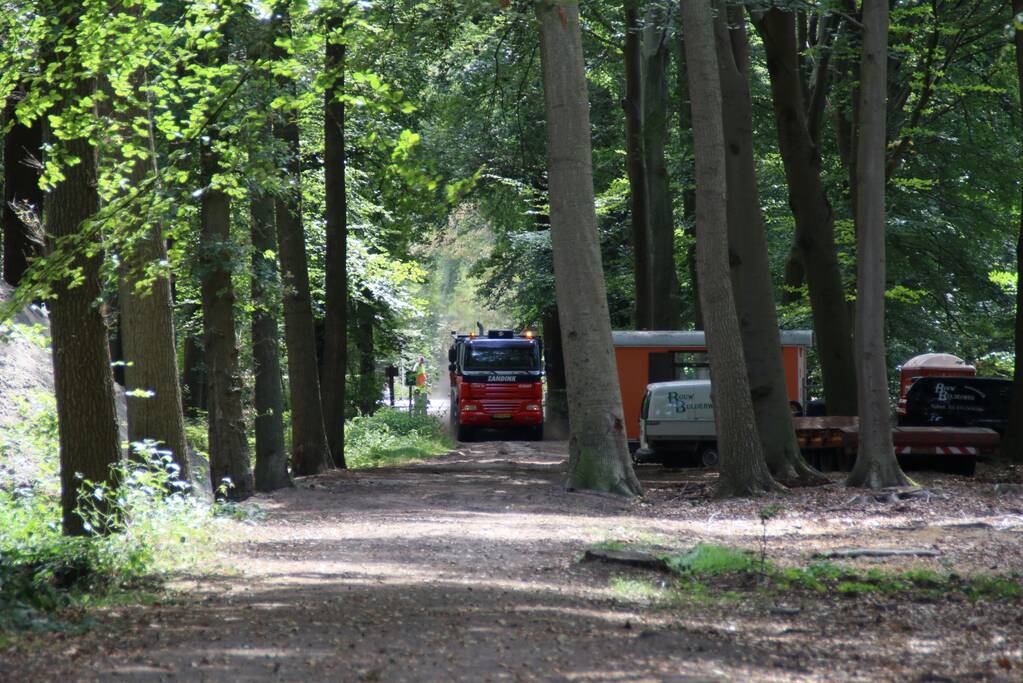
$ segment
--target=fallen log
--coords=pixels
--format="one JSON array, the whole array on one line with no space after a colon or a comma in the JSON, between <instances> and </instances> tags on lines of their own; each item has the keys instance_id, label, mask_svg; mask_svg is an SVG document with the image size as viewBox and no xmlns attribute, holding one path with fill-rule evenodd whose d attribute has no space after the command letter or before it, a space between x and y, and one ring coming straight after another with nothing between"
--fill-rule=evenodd
<instances>
[{"instance_id":1,"label":"fallen log","mask_svg":"<svg viewBox=\"0 0 1023 683\"><path fill-rule=\"evenodd\" d=\"M670 568L665 560L650 553L634 550L622 550L600 549L591 548L586 550L582 559L584 561L598 561L625 566L663 572L671 572Z\"/></svg>"}]
</instances>

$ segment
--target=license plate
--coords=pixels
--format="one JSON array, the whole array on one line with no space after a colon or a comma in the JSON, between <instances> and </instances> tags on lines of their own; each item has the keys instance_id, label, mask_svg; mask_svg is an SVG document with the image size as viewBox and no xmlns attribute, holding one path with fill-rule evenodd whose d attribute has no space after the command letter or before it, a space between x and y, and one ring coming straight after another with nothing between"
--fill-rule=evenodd
<instances>
[{"instance_id":1,"label":"license plate","mask_svg":"<svg viewBox=\"0 0 1023 683\"><path fill-rule=\"evenodd\" d=\"M494 414L491 419L498 420L508 420L512 418L512 414Z\"/></svg>"}]
</instances>

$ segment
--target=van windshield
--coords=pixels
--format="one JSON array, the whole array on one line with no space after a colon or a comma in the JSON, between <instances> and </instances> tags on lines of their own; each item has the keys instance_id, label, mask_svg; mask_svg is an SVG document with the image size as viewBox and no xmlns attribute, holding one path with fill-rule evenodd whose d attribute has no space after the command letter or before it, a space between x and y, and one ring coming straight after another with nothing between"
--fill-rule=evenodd
<instances>
[{"instance_id":1,"label":"van windshield","mask_svg":"<svg viewBox=\"0 0 1023 683\"><path fill-rule=\"evenodd\" d=\"M470 345L466 350L464 370L489 371L534 371L539 370L539 359L536 347L532 345L520 344L522 345Z\"/></svg>"}]
</instances>

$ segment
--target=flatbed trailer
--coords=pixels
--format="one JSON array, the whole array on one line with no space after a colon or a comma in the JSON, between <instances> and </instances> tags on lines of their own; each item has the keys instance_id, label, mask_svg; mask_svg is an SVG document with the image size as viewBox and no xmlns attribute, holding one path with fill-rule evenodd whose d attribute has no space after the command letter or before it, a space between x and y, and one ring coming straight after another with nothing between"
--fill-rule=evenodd
<instances>
[{"instance_id":1,"label":"flatbed trailer","mask_svg":"<svg viewBox=\"0 0 1023 683\"><path fill-rule=\"evenodd\" d=\"M936 467L960 474L973 474L978 457L994 454L1001 438L995 430L973 427L893 427L892 434L894 449L901 465L906 469L917 469L923 466ZM858 450L858 418L843 416L825 416L821 417L794 417L793 421L800 447L810 464L822 470L851 470Z\"/></svg>"}]
</instances>

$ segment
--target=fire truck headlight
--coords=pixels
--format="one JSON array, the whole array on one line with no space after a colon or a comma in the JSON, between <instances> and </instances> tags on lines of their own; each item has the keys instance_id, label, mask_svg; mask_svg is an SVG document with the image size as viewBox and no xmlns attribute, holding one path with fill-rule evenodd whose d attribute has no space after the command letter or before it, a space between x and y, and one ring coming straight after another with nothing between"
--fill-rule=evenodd
<instances>
[{"instance_id":1,"label":"fire truck headlight","mask_svg":"<svg viewBox=\"0 0 1023 683\"><path fill-rule=\"evenodd\" d=\"M526 411L539 411L540 409L540 405L535 403L530 403L525 406Z\"/></svg>"},{"instance_id":2,"label":"fire truck headlight","mask_svg":"<svg viewBox=\"0 0 1023 683\"><path fill-rule=\"evenodd\" d=\"M466 412L477 411L478 411L478 406L474 404L466 404L462 406L462 410Z\"/></svg>"}]
</instances>

